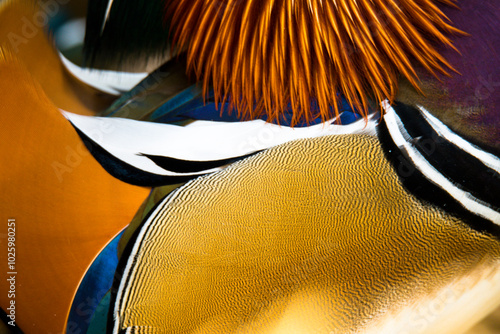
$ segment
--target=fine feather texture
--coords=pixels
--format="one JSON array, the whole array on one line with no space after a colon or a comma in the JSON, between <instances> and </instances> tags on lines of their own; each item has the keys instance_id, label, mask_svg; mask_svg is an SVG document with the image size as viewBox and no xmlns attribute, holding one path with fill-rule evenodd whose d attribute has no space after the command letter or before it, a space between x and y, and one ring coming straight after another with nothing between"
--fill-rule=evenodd
<instances>
[{"instance_id":1,"label":"fine feather texture","mask_svg":"<svg viewBox=\"0 0 500 334\"><path fill-rule=\"evenodd\" d=\"M294 141L272 148L232 165L220 172L198 178L172 192L153 208L121 257L113 289L110 323L114 328L113 333L441 333L460 333L491 299L498 303L498 276L491 276L489 288L480 292L472 289L482 282L489 269L498 273L499 241L471 229L459 219L444 212L437 207L420 201L406 191L385 155L377 138L358 135L345 135ZM469 302L460 303L461 297L471 291ZM454 288L456 281L464 282Z\"/></svg>"},{"instance_id":2,"label":"fine feather texture","mask_svg":"<svg viewBox=\"0 0 500 334\"><path fill-rule=\"evenodd\" d=\"M128 71L150 69L159 66L168 56L168 25L162 21L164 0L133 1L129 0L89 0L88 5L86 32L84 46L85 65L92 67L102 67L115 70Z\"/></svg>"},{"instance_id":3,"label":"fine feather texture","mask_svg":"<svg viewBox=\"0 0 500 334\"><path fill-rule=\"evenodd\" d=\"M277 119L289 102L294 110L294 124L303 119L307 121L319 117L325 120L332 117L329 106L334 106L334 113L338 114L338 92L345 95L350 104L367 116L370 98L381 101L387 98L391 103L397 91L397 81L400 73L418 88L418 78L413 66L419 64L432 74L441 73L446 74L452 67L439 53L433 43L437 41L453 48L452 43L446 34L461 32L449 24L446 17L435 4L439 2L454 6L454 0L407 0L397 1L379 0L373 1L269 0L261 1L251 0L183 0L179 1L167 1L167 20L171 20L172 41L174 48L187 50L189 68L203 81L205 94L213 84L216 101L231 101L229 109L236 109L243 117L254 118L266 113L270 119ZM310 112L310 99L317 100L320 107L317 113Z\"/></svg>"}]
</instances>

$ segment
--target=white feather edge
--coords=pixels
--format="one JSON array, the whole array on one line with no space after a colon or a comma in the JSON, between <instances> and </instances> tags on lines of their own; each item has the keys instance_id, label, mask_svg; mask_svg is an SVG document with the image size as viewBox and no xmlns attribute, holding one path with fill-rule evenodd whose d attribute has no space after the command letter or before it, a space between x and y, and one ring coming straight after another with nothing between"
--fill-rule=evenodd
<instances>
[{"instance_id":1,"label":"white feather edge","mask_svg":"<svg viewBox=\"0 0 500 334\"><path fill-rule=\"evenodd\" d=\"M318 137L329 135L354 134L362 134L375 135L376 122L371 114L368 124L362 119L348 125L339 125L331 124L333 120L328 122L307 127L293 128L273 124L260 120L241 122L229 122L195 121L185 126L147 122L120 118L112 118L84 116L62 111L64 115L70 122L87 136L115 157L137 168L154 174L175 176L184 175L197 175L217 171L219 168L193 173L177 173L165 170L146 157L140 154L161 156L190 161L211 161L227 159L243 156L294 140Z\"/></svg>"},{"instance_id":2,"label":"white feather edge","mask_svg":"<svg viewBox=\"0 0 500 334\"><path fill-rule=\"evenodd\" d=\"M183 185L176 189L162 200L152 212L139 230L139 233L128 258L124 269L116 295L116 301L113 310L113 320L114 318L113 334L118 334L120 330L119 326L121 321L121 316L120 311L123 301L128 299L130 289L126 289L126 283L135 279L137 272L136 268L134 267L134 263L141 245L142 240L144 240L145 236L149 234L152 223L157 220L159 215L163 213L165 209L175 198L174 194L178 192L189 185L190 183Z\"/></svg>"},{"instance_id":3,"label":"white feather edge","mask_svg":"<svg viewBox=\"0 0 500 334\"><path fill-rule=\"evenodd\" d=\"M111 95L121 95L122 93L130 90L148 76L147 72L134 73L128 72L122 72L106 70L89 69L85 69L69 61L63 54L59 52L59 56L63 65L71 75L80 81L96 89Z\"/></svg>"},{"instance_id":4,"label":"white feather edge","mask_svg":"<svg viewBox=\"0 0 500 334\"><path fill-rule=\"evenodd\" d=\"M486 205L481 201L473 196L469 193L462 190L456 186L430 164L409 141L410 136L406 131L402 122L388 101L384 100L381 104L385 111L384 119L386 123L392 138L397 146L405 150L417 169L430 181L449 194L466 209L484 218L489 220L500 226L500 214Z\"/></svg>"},{"instance_id":5,"label":"white feather edge","mask_svg":"<svg viewBox=\"0 0 500 334\"><path fill-rule=\"evenodd\" d=\"M462 150L472 155L482 162L486 166L494 170L498 173L500 173L500 159L491 154L480 149L474 145L465 140L453 132L444 124L439 120L428 112L424 107L418 106L424 117L428 122L440 136L446 139L455 145Z\"/></svg>"},{"instance_id":6,"label":"white feather edge","mask_svg":"<svg viewBox=\"0 0 500 334\"><path fill-rule=\"evenodd\" d=\"M103 32L106 24L109 18L110 11L114 0L109 0L107 4L107 6L105 14L102 25L101 30L101 36Z\"/></svg>"}]
</instances>

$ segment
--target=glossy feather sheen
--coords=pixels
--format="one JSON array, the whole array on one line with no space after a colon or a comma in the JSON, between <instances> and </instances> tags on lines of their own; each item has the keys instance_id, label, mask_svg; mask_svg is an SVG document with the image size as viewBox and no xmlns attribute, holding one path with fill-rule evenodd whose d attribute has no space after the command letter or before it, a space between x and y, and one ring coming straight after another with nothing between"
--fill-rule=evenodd
<instances>
[{"instance_id":1,"label":"glossy feather sheen","mask_svg":"<svg viewBox=\"0 0 500 334\"><path fill-rule=\"evenodd\" d=\"M15 55L17 59L21 61L36 81L40 83L48 97L59 107L82 115L95 115L97 110L104 108L112 101L98 91L75 80L67 73L52 45L54 41L46 36L47 26L43 25L41 19L53 16L54 5L60 10L59 4L50 2L47 6L41 6L46 2L37 2L30 0L6 0L0 2L0 46Z\"/></svg>"},{"instance_id":2,"label":"glossy feather sheen","mask_svg":"<svg viewBox=\"0 0 500 334\"><path fill-rule=\"evenodd\" d=\"M145 69L152 70L160 65L169 58L168 51L168 23L163 22L163 10L164 4L163 0L138 1L134 0L88 0L88 8L86 30L84 45L84 55L87 66L96 67L125 71L141 71Z\"/></svg>"},{"instance_id":3,"label":"glossy feather sheen","mask_svg":"<svg viewBox=\"0 0 500 334\"><path fill-rule=\"evenodd\" d=\"M424 204L405 191L375 138L361 135L323 137L296 141L273 148L237 163L220 172L189 182L162 201L142 227L126 264L113 309L116 326L114 332L129 327L144 333L348 333L384 327L402 310L415 310L420 304L441 293L461 291L459 295L473 288L479 280L498 271L500 253L499 240L472 230L461 221L432 206ZM457 309L455 325L466 324L478 310ZM421 333L423 328L407 324L399 329ZM498 294L483 293L476 297L498 301ZM466 282L460 290L449 288L458 281ZM421 319L418 314L412 314L411 321Z\"/></svg>"},{"instance_id":4,"label":"glossy feather sheen","mask_svg":"<svg viewBox=\"0 0 500 334\"><path fill-rule=\"evenodd\" d=\"M188 54L188 67L203 81L206 94L213 84L216 101L230 100L239 113L247 117L258 117L265 112L273 120L291 103L295 122L321 117L325 120L332 117L329 106L337 106L339 101L338 92L344 94L351 105L362 111L366 115L370 96L377 101L388 99L392 102L397 92L397 81L400 73L418 88L418 78L413 68L417 63L431 73L445 73L450 66L435 48L435 41L452 47L451 42L445 34L457 32L438 8L435 3L455 4L450 0L404 0L399 2L384 0L369 1L274 0L183 0L179 1L167 1L167 17L172 20L173 42L179 49L186 49ZM310 99L318 100L319 112L313 112L310 108Z\"/></svg>"},{"instance_id":5,"label":"glossy feather sheen","mask_svg":"<svg viewBox=\"0 0 500 334\"><path fill-rule=\"evenodd\" d=\"M76 290L87 268L108 241L128 224L136 209L147 195L149 190L128 185L118 181L105 172L86 150L72 127L64 118L37 81L39 73L31 74L14 53L0 49L0 175L0 216L3 221L14 217L17 223L16 256L16 325L26 333L63 333L67 327L69 332L79 332L74 323L66 324L67 318ZM66 101L71 105L77 105L77 101L65 90L59 90L61 101ZM11 303L7 293L0 293L0 308L6 310ZM6 248L7 224L0 227L0 246ZM0 291L9 292L9 285L4 272L0 281ZM7 263L7 251L0 252L0 262ZM85 305L79 305L80 313L89 312ZM57 89L61 87L56 85L49 90Z\"/></svg>"}]
</instances>

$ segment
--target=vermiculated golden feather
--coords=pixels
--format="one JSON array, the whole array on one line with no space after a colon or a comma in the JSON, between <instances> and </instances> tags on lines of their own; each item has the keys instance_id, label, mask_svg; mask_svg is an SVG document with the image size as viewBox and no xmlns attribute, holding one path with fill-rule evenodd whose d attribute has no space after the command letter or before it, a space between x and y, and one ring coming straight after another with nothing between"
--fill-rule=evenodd
<instances>
[{"instance_id":1,"label":"vermiculated golden feather","mask_svg":"<svg viewBox=\"0 0 500 334\"><path fill-rule=\"evenodd\" d=\"M446 34L460 32L449 24L447 18L435 4L438 2L454 6L454 0L358 0L181 0L168 2L168 15L171 19L174 47L187 50L189 67L203 83L205 95L212 84L216 102L229 102L229 109L236 108L239 114L247 118L255 118L266 112L272 121L290 105L293 110L293 123L318 117L326 120L333 116L330 107L338 114L338 93L344 94L350 104L366 116L370 97L380 102L386 98L392 102L397 92L398 74L404 75L418 89L418 79L413 65L420 65L430 72L447 74L446 69L452 67L437 51L434 42L438 41L454 48ZM318 108L311 108L311 101L317 101Z\"/></svg>"},{"instance_id":2,"label":"vermiculated golden feather","mask_svg":"<svg viewBox=\"0 0 500 334\"><path fill-rule=\"evenodd\" d=\"M493 305L499 301L500 253L499 241L490 236L470 229L464 221L418 199L404 188L377 138L364 135L343 135L293 141L277 146L234 164L219 172L193 180L161 200L139 228L138 239L133 240L133 253L124 252L128 262L117 275L122 282L117 290L116 304L112 304L115 333L321 333L459 333L479 314L487 313L488 300ZM488 288L468 295L474 297L460 304L462 296L482 285Z\"/></svg>"}]
</instances>

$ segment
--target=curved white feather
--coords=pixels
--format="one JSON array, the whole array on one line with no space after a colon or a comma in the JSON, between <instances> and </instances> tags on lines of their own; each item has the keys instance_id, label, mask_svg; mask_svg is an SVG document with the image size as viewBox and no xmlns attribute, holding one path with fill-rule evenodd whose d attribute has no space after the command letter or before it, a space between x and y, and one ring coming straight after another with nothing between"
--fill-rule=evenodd
<instances>
[{"instance_id":1,"label":"curved white feather","mask_svg":"<svg viewBox=\"0 0 500 334\"><path fill-rule=\"evenodd\" d=\"M139 121L127 119L83 116L67 112L63 112L70 122L88 137L115 157L135 167L148 172L161 175L180 175L157 166L153 161L144 155L160 156L189 161L214 161L234 158L243 156L281 144L292 140L350 133L362 133L374 135L376 122L372 120L365 124L364 119L348 125L335 125L331 122L300 128L293 128L267 123L261 120L242 122L226 122L196 121L186 126L181 126ZM212 172L218 169L213 169L202 173ZM187 172L181 175L191 175Z\"/></svg>"},{"instance_id":2,"label":"curved white feather","mask_svg":"<svg viewBox=\"0 0 500 334\"><path fill-rule=\"evenodd\" d=\"M89 69L85 69L72 63L63 54L59 53L59 56L64 67L75 77L82 82L96 89L112 95L120 95L124 92L129 91L145 78L147 77L148 73L144 72L139 73L121 72L105 70Z\"/></svg>"}]
</instances>

